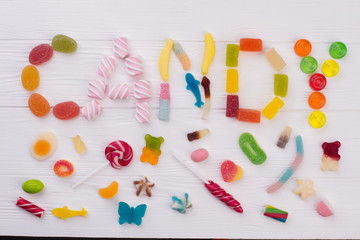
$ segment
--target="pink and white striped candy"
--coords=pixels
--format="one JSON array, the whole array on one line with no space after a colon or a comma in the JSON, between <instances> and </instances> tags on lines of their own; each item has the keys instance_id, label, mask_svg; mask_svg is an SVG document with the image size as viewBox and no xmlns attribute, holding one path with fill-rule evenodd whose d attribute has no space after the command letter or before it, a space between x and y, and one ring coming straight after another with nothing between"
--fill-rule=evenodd
<instances>
[{"instance_id":1,"label":"pink and white striped candy","mask_svg":"<svg viewBox=\"0 0 360 240\"><path fill-rule=\"evenodd\" d=\"M150 82L146 80L136 80L133 87L134 89L134 97L139 100L142 100L149 99L151 96Z\"/></svg>"},{"instance_id":2,"label":"pink and white striped candy","mask_svg":"<svg viewBox=\"0 0 360 240\"><path fill-rule=\"evenodd\" d=\"M97 79L93 80L92 79L89 83L87 94L89 97L97 99L101 99L104 97L106 88L106 84L103 80Z\"/></svg>"},{"instance_id":3,"label":"pink and white striped candy","mask_svg":"<svg viewBox=\"0 0 360 240\"><path fill-rule=\"evenodd\" d=\"M140 75L144 73L144 67L142 58L139 56L130 56L125 59L126 72L131 76L135 76Z\"/></svg>"},{"instance_id":4,"label":"pink and white striped candy","mask_svg":"<svg viewBox=\"0 0 360 240\"><path fill-rule=\"evenodd\" d=\"M99 102L95 100L91 100L86 106L82 108L82 115L89 120L93 120L94 119L101 114L101 113L103 109Z\"/></svg>"},{"instance_id":5,"label":"pink and white striped candy","mask_svg":"<svg viewBox=\"0 0 360 240\"><path fill-rule=\"evenodd\" d=\"M128 165L131 161L133 157L133 151L130 145L124 141L118 140L109 144L105 149L105 155L106 157L109 161L112 167L116 169L120 169L120 168Z\"/></svg>"},{"instance_id":6,"label":"pink and white striped candy","mask_svg":"<svg viewBox=\"0 0 360 240\"><path fill-rule=\"evenodd\" d=\"M112 56L108 56L104 55L101 59L98 65L97 69L97 73L102 77L105 79L109 79L111 75L115 69L116 63L116 59Z\"/></svg>"},{"instance_id":7,"label":"pink and white striped candy","mask_svg":"<svg viewBox=\"0 0 360 240\"><path fill-rule=\"evenodd\" d=\"M114 55L119 58L125 58L128 54L129 51L128 50L127 38L123 37L119 37L114 39L113 40L113 45Z\"/></svg>"},{"instance_id":8,"label":"pink and white striped candy","mask_svg":"<svg viewBox=\"0 0 360 240\"><path fill-rule=\"evenodd\" d=\"M151 109L150 104L147 102L138 102L136 105L136 118L138 122L143 123L149 123L151 115L150 116Z\"/></svg>"},{"instance_id":9,"label":"pink and white striped candy","mask_svg":"<svg viewBox=\"0 0 360 240\"><path fill-rule=\"evenodd\" d=\"M125 83L121 84L113 84L109 85L108 89L107 94L108 97L113 100L120 99L127 99L129 91L129 88L127 84Z\"/></svg>"}]
</instances>

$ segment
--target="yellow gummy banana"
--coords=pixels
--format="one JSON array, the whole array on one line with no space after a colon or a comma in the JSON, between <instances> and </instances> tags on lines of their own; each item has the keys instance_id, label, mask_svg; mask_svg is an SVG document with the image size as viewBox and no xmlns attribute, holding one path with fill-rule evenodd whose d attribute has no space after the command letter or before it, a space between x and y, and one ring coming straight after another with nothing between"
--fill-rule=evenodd
<instances>
[{"instance_id":1,"label":"yellow gummy banana","mask_svg":"<svg viewBox=\"0 0 360 240\"><path fill-rule=\"evenodd\" d=\"M169 77L169 70L170 56L173 46L174 41L172 39L168 39L165 46L164 47L161 52L159 58L159 71L161 76L164 81L168 81Z\"/></svg>"},{"instance_id":2,"label":"yellow gummy banana","mask_svg":"<svg viewBox=\"0 0 360 240\"><path fill-rule=\"evenodd\" d=\"M205 47L202 64L201 71L203 75L207 75L208 73L208 69L214 57L215 53L215 44L213 38L211 34L207 32L205 35Z\"/></svg>"}]
</instances>

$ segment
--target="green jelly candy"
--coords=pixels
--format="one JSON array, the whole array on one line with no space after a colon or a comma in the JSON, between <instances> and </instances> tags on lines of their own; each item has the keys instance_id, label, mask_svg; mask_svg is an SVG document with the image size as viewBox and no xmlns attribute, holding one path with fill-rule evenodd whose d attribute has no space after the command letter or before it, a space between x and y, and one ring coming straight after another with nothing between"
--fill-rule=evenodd
<instances>
[{"instance_id":1,"label":"green jelly candy","mask_svg":"<svg viewBox=\"0 0 360 240\"><path fill-rule=\"evenodd\" d=\"M164 138L162 137L154 137L149 134L148 133L145 137L146 145L147 148L160 151L161 144L164 142Z\"/></svg>"},{"instance_id":2,"label":"green jelly candy","mask_svg":"<svg viewBox=\"0 0 360 240\"><path fill-rule=\"evenodd\" d=\"M22 185L23 190L28 193L35 194L33 193L38 193L42 191L44 187L44 185L40 180L32 179L27 181Z\"/></svg>"},{"instance_id":3,"label":"green jelly candy","mask_svg":"<svg viewBox=\"0 0 360 240\"><path fill-rule=\"evenodd\" d=\"M264 163L266 159L266 155L264 151L260 148L253 136L249 133L245 132L246 133L241 134L239 138L239 143L240 147L244 153L249 159L253 164L258 165Z\"/></svg>"},{"instance_id":4,"label":"green jelly candy","mask_svg":"<svg viewBox=\"0 0 360 240\"><path fill-rule=\"evenodd\" d=\"M276 96L285 97L286 97L288 88L288 76L284 74L274 74L274 93Z\"/></svg>"},{"instance_id":5,"label":"green jelly candy","mask_svg":"<svg viewBox=\"0 0 360 240\"><path fill-rule=\"evenodd\" d=\"M341 42L336 42L332 43L329 49L329 52L331 56L335 59L340 59L344 57L347 53L347 48L345 44Z\"/></svg>"},{"instance_id":6,"label":"green jelly candy","mask_svg":"<svg viewBox=\"0 0 360 240\"><path fill-rule=\"evenodd\" d=\"M301 70L305 73L310 74L315 72L318 66L318 62L317 61L314 57L309 56L302 58L300 65Z\"/></svg>"},{"instance_id":7,"label":"green jelly candy","mask_svg":"<svg viewBox=\"0 0 360 240\"><path fill-rule=\"evenodd\" d=\"M237 67L238 65L239 46L240 45L232 44L227 44L226 57L226 66L229 67Z\"/></svg>"},{"instance_id":8,"label":"green jelly candy","mask_svg":"<svg viewBox=\"0 0 360 240\"><path fill-rule=\"evenodd\" d=\"M77 44L75 40L67 36L63 35L56 35L52 40L52 48L56 51L66 53L70 53L75 52L77 48Z\"/></svg>"}]
</instances>

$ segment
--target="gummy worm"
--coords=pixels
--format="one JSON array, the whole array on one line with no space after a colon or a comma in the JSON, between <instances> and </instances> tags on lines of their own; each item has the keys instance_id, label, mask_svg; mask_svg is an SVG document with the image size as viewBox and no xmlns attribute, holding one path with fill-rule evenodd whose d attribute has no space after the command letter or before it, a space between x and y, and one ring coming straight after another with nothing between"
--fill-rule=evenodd
<instances>
[{"instance_id":1,"label":"gummy worm","mask_svg":"<svg viewBox=\"0 0 360 240\"><path fill-rule=\"evenodd\" d=\"M191 63L189 58L185 51L183 49L179 42L175 41L174 41L173 45L173 49L177 57L181 63L185 71L189 69L191 65Z\"/></svg>"},{"instance_id":2,"label":"gummy worm","mask_svg":"<svg viewBox=\"0 0 360 240\"><path fill-rule=\"evenodd\" d=\"M268 187L266 191L268 192L266 193L273 193L280 189L290 178L294 173L301 163L303 159L304 150L303 149L303 144L301 136L300 135L296 137L296 139L297 153L295 158L291 165L287 169L277 182L276 182Z\"/></svg>"}]
</instances>

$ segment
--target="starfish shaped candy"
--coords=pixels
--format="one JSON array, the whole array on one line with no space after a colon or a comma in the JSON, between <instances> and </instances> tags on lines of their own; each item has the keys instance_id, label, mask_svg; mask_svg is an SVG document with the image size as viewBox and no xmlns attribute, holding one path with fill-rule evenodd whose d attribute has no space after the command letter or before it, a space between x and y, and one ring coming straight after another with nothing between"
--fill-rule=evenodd
<instances>
[{"instance_id":1,"label":"starfish shaped candy","mask_svg":"<svg viewBox=\"0 0 360 240\"><path fill-rule=\"evenodd\" d=\"M136 195L139 196L141 192L144 192L144 195L148 195L146 196L151 197L151 188L155 186L155 184L151 182L149 182L146 176L144 178L139 181L134 181L133 183L136 189Z\"/></svg>"},{"instance_id":2,"label":"starfish shaped candy","mask_svg":"<svg viewBox=\"0 0 360 240\"><path fill-rule=\"evenodd\" d=\"M303 200L307 200L308 197L316 194L316 192L313 187L313 181L311 180L298 180L298 188L293 192L296 194L300 196Z\"/></svg>"}]
</instances>

